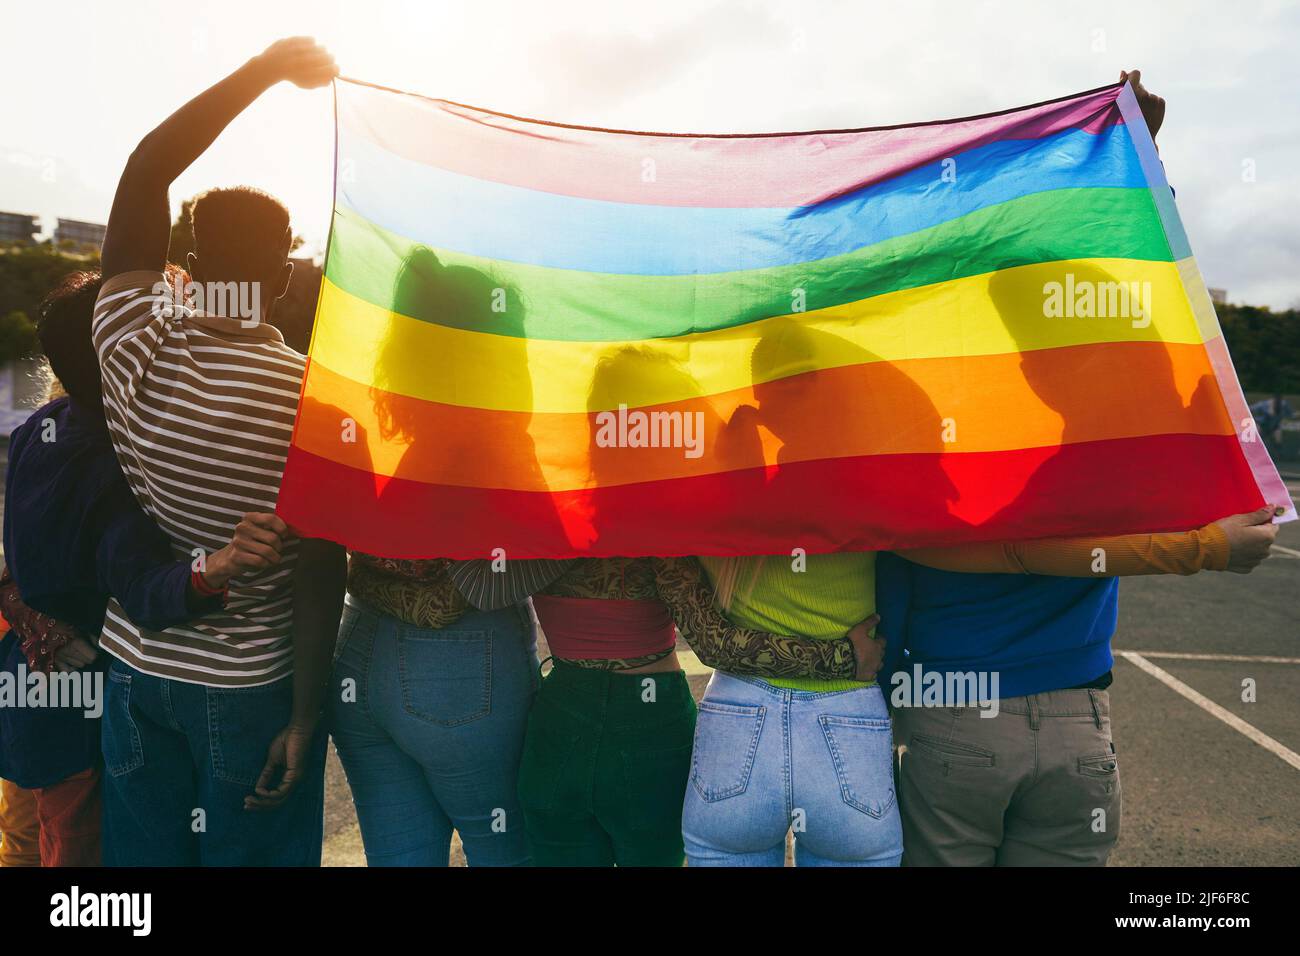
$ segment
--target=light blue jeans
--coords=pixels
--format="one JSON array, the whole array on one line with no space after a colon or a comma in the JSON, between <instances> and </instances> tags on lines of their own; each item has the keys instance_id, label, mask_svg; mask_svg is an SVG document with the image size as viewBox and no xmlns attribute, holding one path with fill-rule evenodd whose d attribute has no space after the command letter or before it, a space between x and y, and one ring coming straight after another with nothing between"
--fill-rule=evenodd
<instances>
[{"instance_id":1,"label":"light blue jeans","mask_svg":"<svg viewBox=\"0 0 1300 956\"><path fill-rule=\"evenodd\" d=\"M809 692L777 688L761 680L715 672L699 706L690 780L683 808L683 835L689 866L783 866L787 830L794 829L796 866L898 866L902 853L902 832L894 785L890 719L882 692L877 686L836 692Z\"/></svg>"},{"instance_id":2,"label":"light blue jeans","mask_svg":"<svg viewBox=\"0 0 1300 956\"><path fill-rule=\"evenodd\" d=\"M528 713L539 683L534 628L523 606L491 612L470 611L455 624L441 629L415 627L350 600L344 610L330 696L330 728L353 795L367 861L370 866L448 866L452 828L459 833L469 866L527 865L529 861L524 822L515 791Z\"/></svg>"}]
</instances>

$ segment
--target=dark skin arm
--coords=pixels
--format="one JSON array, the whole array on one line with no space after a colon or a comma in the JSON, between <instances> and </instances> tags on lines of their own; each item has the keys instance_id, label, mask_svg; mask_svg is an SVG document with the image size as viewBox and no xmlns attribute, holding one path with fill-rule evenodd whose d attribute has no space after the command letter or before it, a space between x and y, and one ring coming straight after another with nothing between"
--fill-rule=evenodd
<instances>
[{"instance_id":1,"label":"dark skin arm","mask_svg":"<svg viewBox=\"0 0 1300 956\"><path fill-rule=\"evenodd\" d=\"M1164 121L1166 106L1164 99L1150 92L1142 83L1140 69L1120 72L1119 82L1129 82L1132 86L1139 105L1151 136L1154 141Z\"/></svg>"},{"instance_id":2,"label":"dark skin arm","mask_svg":"<svg viewBox=\"0 0 1300 956\"><path fill-rule=\"evenodd\" d=\"M294 652L293 703L290 722L271 742L266 763L253 793L245 798L245 810L273 809L285 801L307 768L313 738L318 728L325 701L331 670L332 658L343 606L347 569L346 552L340 545L321 539L302 539L293 578L293 648Z\"/></svg>"},{"instance_id":3,"label":"dark skin arm","mask_svg":"<svg viewBox=\"0 0 1300 956\"><path fill-rule=\"evenodd\" d=\"M162 271L171 234L167 191L170 184L210 146L227 125L265 91L285 79L305 89L327 85L338 72L331 55L308 37L282 39L175 112L141 141L128 161L117 188L102 249L102 271L106 279L133 270Z\"/></svg>"},{"instance_id":4,"label":"dark skin arm","mask_svg":"<svg viewBox=\"0 0 1300 956\"><path fill-rule=\"evenodd\" d=\"M101 255L105 278L136 270L160 271L164 268L170 230L167 190L171 183L207 149L228 124L264 92L284 79L306 89L327 85L338 72L331 55L309 38L296 37L279 41L175 112L141 141L132 154L119 181ZM293 710L290 723L273 741L255 794L246 798L246 807L276 806L286 798L301 775L319 717L342 604L346 559L341 547L325 542L303 541L294 581L294 635L295 665Z\"/></svg>"}]
</instances>

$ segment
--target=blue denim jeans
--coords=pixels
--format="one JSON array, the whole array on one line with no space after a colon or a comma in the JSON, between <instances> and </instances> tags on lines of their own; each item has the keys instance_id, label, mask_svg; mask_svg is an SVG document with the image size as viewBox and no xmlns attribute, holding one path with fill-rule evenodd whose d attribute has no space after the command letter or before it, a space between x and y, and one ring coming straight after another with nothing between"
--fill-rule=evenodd
<instances>
[{"instance_id":1,"label":"blue denim jeans","mask_svg":"<svg viewBox=\"0 0 1300 956\"><path fill-rule=\"evenodd\" d=\"M244 798L253 792L273 738L288 724L292 703L292 677L259 687L237 688L211 687L147 675L114 658L108 671L102 729L105 770L103 776L103 863L108 866L319 866L322 844L325 732L319 733L310 768L283 805L273 810L244 810Z\"/></svg>"},{"instance_id":2,"label":"blue denim jeans","mask_svg":"<svg viewBox=\"0 0 1300 956\"><path fill-rule=\"evenodd\" d=\"M794 829L796 866L897 866L902 856L901 826L894 785L890 718L879 687L820 693L777 688L760 680L715 672L699 705L690 780L683 807L683 834L689 866L783 866L787 830Z\"/></svg>"},{"instance_id":3,"label":"blue denim jeans","mask_svg":"<svg viewBox=\"0 0 1300 956\"><path fill-rule=\"evenodd\" d=\"M529 709L538 687L536 640L531 619L523 605L492 612L471 611L449 628L417 628L350 599L344 611L330 697L330 728L353 795L369 866L448 866L452 829L458 830L469 866L528 865L524 818L515 792Z\"/></svg>"}]
</instances>

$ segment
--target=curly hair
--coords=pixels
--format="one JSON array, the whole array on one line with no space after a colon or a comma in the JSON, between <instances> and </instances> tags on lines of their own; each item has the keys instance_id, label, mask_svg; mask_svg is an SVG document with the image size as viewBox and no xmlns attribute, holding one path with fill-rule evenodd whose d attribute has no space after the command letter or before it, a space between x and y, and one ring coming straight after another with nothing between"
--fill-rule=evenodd
<instances>
[{"instance_id":1,"label":"curly hair","mask_svg":"<svg viewBox=\"0 0 1300 956\"><path fill-rule=\"evenodd\" d=\"M98 270L83 270L69 273L44 297L38 308L37 331L41 346L59 386L78 403L90 409L99 408L101 403L101 378L98 360L92 340L92 323L94 307L104 279ZM188 283L188 276L182 268L169 264L165 269L169 285ZM57 390L51 385L51 396L57 395Z\"/></svg>"}]
</instances>

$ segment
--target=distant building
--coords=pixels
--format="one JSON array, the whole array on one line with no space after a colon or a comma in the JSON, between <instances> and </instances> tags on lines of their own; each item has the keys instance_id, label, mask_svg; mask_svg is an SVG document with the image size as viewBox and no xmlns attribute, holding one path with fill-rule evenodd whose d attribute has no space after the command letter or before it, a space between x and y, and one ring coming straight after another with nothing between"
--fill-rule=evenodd
<instances>
[{"instance_id":1,"label":"distant building","mask_svg":"<svg viewBox=\"0 0 1300 956\"><path fill-rule=\"evenodd\" d=\"M69 241L77 245L97 247L101 246L106 230L106 225L62 218L58 218L53 238L56 243Z\"/></svg>"},{"instance_id":2,"label":"distant building","mask_svg":"<svg viewBox=\"0 0 1300 956\"><path fill-rule=\"evenodd\" d=\"M1223 305L1227 304L1227 294L1226 290L1219 288L1209 288L1208 291L1211 301L1217 305Z\"/></svg>"},{"instance_id":3,"label":"distant building","mask_svg":"<svg viewBox=\"0 0 1300 956\"><path fill-rule=\"evenodd\" d=\"M51 377L45 358L18 359L0 365L0 440L4 439L36 409L46 401L48 388Z\"/></svg>"},{"instance_id":4,"label":"distant building","mask_svg":"<svg viewBox=\"0 0 1300 956\"><path fill-rule=\"evenodd\" d=\"M26 241L31 242L39 229L36 216L6 212L0 212L0 242Z\"/></svg>"}]
</instances>

